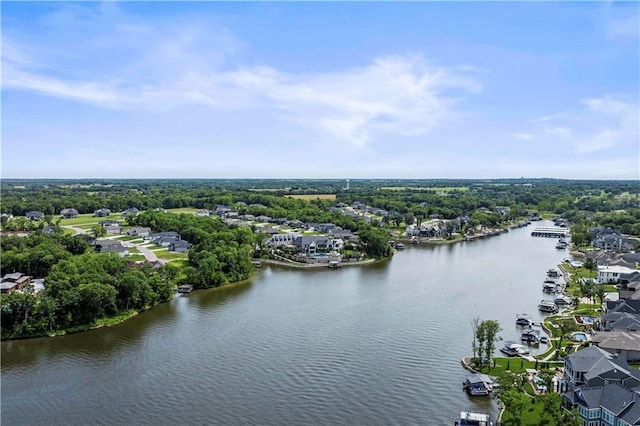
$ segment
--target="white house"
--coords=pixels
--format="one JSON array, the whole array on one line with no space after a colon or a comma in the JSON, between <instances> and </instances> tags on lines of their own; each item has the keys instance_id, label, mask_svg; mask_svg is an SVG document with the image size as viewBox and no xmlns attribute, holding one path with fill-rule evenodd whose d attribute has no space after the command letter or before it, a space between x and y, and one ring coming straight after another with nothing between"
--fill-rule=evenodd
<instances>
[{"instance_id":1,"label":"white house","mask_svg":"<svg viewBox=\"0 0 640 426\"><path fill-rule=\"evenodd\" d=\"M609 283L619 283L621 274L629 274L638 270L624 266L618 265L598 265L598 272L597 279L598 283L602 284Z\"/></svg>"},{"instance_id":2,"label":"white house","mask_svg":"<svg viewBox=\"0 0 640 426\"><path fill-rule=\"evenodd\" d=\"M279 247L287 245L293 245L294 240L301 235L297 233L282 233L280 234L276 234L271 236L271 238L266 242L267 246L272 247Z\"/></svg>"}]
</instances>

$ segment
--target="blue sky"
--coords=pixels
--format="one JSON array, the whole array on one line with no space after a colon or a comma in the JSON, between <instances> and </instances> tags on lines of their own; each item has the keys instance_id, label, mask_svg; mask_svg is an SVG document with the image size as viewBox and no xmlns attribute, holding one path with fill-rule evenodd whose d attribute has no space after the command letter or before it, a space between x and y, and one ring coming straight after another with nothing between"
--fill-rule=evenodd
<instances>
[{"instance_id":1,"label":"blue sky","mask_svg":"<svg viewBox=\"0 0 640 426\"><path fill-rule=\"evenodd\" d=\"M640 89L640 3L639 2L290 2L232 3L210 2L2 3L2 177L97 177L308 178L464 178L545 177L592 179L640 179L639 105Z\"/></svg>"}]
</instances>

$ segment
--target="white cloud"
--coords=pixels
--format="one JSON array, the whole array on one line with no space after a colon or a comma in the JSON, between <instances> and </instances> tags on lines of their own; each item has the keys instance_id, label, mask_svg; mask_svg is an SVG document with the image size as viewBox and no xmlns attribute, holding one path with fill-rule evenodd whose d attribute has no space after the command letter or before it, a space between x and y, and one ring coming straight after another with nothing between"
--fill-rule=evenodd
<instances>
[{"instance_id":1,"label":"white cloud","mask_svg":"<svg viewBox=\"0 0 640 426\"><path fill-rule=\"evenodd\" d=\"M536 120L547 124L543 130L549 136L571 144L576 152L583 153L594 152L620 146L638 147L640 121L639 108L638 102L634 102L623 96L610 94L599 98L588 98L581 101L582 107L569 112L552 115Z\"/></svg>"},{"instance_id":2,"label":"white cloud","mask_svg":"<svg viewBox=\"0 0 640 426\"><path fill-rule=\"evenodd\" d=\"M231 66L235 53L242 45L224 29L207 26L206 22L191 17L191 21L166 26L162 23L140 23L115 9L89 15L75 5L51 20L69 30L80 21L76 15L83 15L82 28L91 27L85 20L94 20L99 31L74 46L73 54L55 55L55 49L46 49L49 67L36 66L39 55L44 53L42 47L30 46L23 55L3 54L3 89L28 91L111 109L141 109L154 110L196 105L217 109L265 109L281 112L294 121L362 147L384 134L405 135L422 135L456 115L461 97L481 91L482 87L472 75L478 70L468 65L450 69L428 65L422 55L388 56L374 58L368 65L318 74L293 74L268 66ZM117 25L105 18L116 13ZM56 73L48 72L53 67Z\"/></svg>"}]
</instances>

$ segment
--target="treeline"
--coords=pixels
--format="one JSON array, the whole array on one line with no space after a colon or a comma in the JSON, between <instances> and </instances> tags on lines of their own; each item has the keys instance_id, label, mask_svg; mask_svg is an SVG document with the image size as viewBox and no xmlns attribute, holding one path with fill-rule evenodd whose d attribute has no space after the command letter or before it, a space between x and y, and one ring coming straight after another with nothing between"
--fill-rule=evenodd
<instances>
[{"instance_id":1,"label":"treeline","mask_svg":"<svg viewBox=\"0 0 640 426\"><path fill-rule=\"evenodd\" d=\"M80 181L4 180L1 186L3 197L3 212L21 215L31 210L38 210L50 215L57 215L62 208L74 207L81 213L90 213L99 208L108 208L116 212L132 207L141 209L191 207L210 208L218 204L230 204L240 192L248 203L262 203L271 197L301 193L338 193L338 201L363 201L380 208L426 217L437 213L448 219L467 214L480 207L510 206L516 212L531 210L561 212L572 209L593 212L610 212L623 209L639 209L637 181L580 181L545 179L522 180L514 179L473 181L469 180L351 180L349 192L344 190L345 180L187 180L94 180ZM396 191L384 190L393 187L413 189ZM446 195L440 195L442 189L446 190Z\"/></svg>"},{"instance_id":2,"label":"treeline","mask_svg":"<svg viewBox=\"0 0 640 426\"><path fill-rule=\"evenodd\" d=\"M73 236L60 233L53 235L45 235L37 231L28 238L20 237L3 237L0 241L0 269L3 276L7 273L20 272L38 278L46 277L53 266L60 261L68 259L73 256L85 253L89 247L86 236Z\"/></svg>"},{"instance_id":3,"label":"treeline","mask_svg":"<svg viewBox=\"0 0 640 426\"><path fill-rule=\"evenodd\" d=\"M2 339L17 338L45 335L91 325L100 319L132 311L138 311L171 299L174 293L173 275L170 268L153 269L149 266L133 267L125 260L114 254L84 254L60 260L54 265L45 279L46 289L36 295L28 291L1 295L1 323Z\"/></svg>"}]
</instances>

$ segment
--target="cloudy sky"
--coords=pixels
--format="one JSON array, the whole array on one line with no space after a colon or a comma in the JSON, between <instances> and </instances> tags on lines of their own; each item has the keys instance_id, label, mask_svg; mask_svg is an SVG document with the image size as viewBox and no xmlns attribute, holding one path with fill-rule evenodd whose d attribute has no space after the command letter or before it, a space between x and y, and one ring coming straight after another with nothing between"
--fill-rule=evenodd
<instances>
[{"instance_id":1,"label":"cloudy sky","mask_svg":"<svg viewBox=\"0 0 640 426\"><path fill-rule=\"evenodd\" d=\"M19 2L2 4L2 177L108 177L427 178L550 177L592 179L640 179L639 126L640 3L610 2L530 2L220 3L216 2L160 3Z\"/></svg>"}]
</instances>

